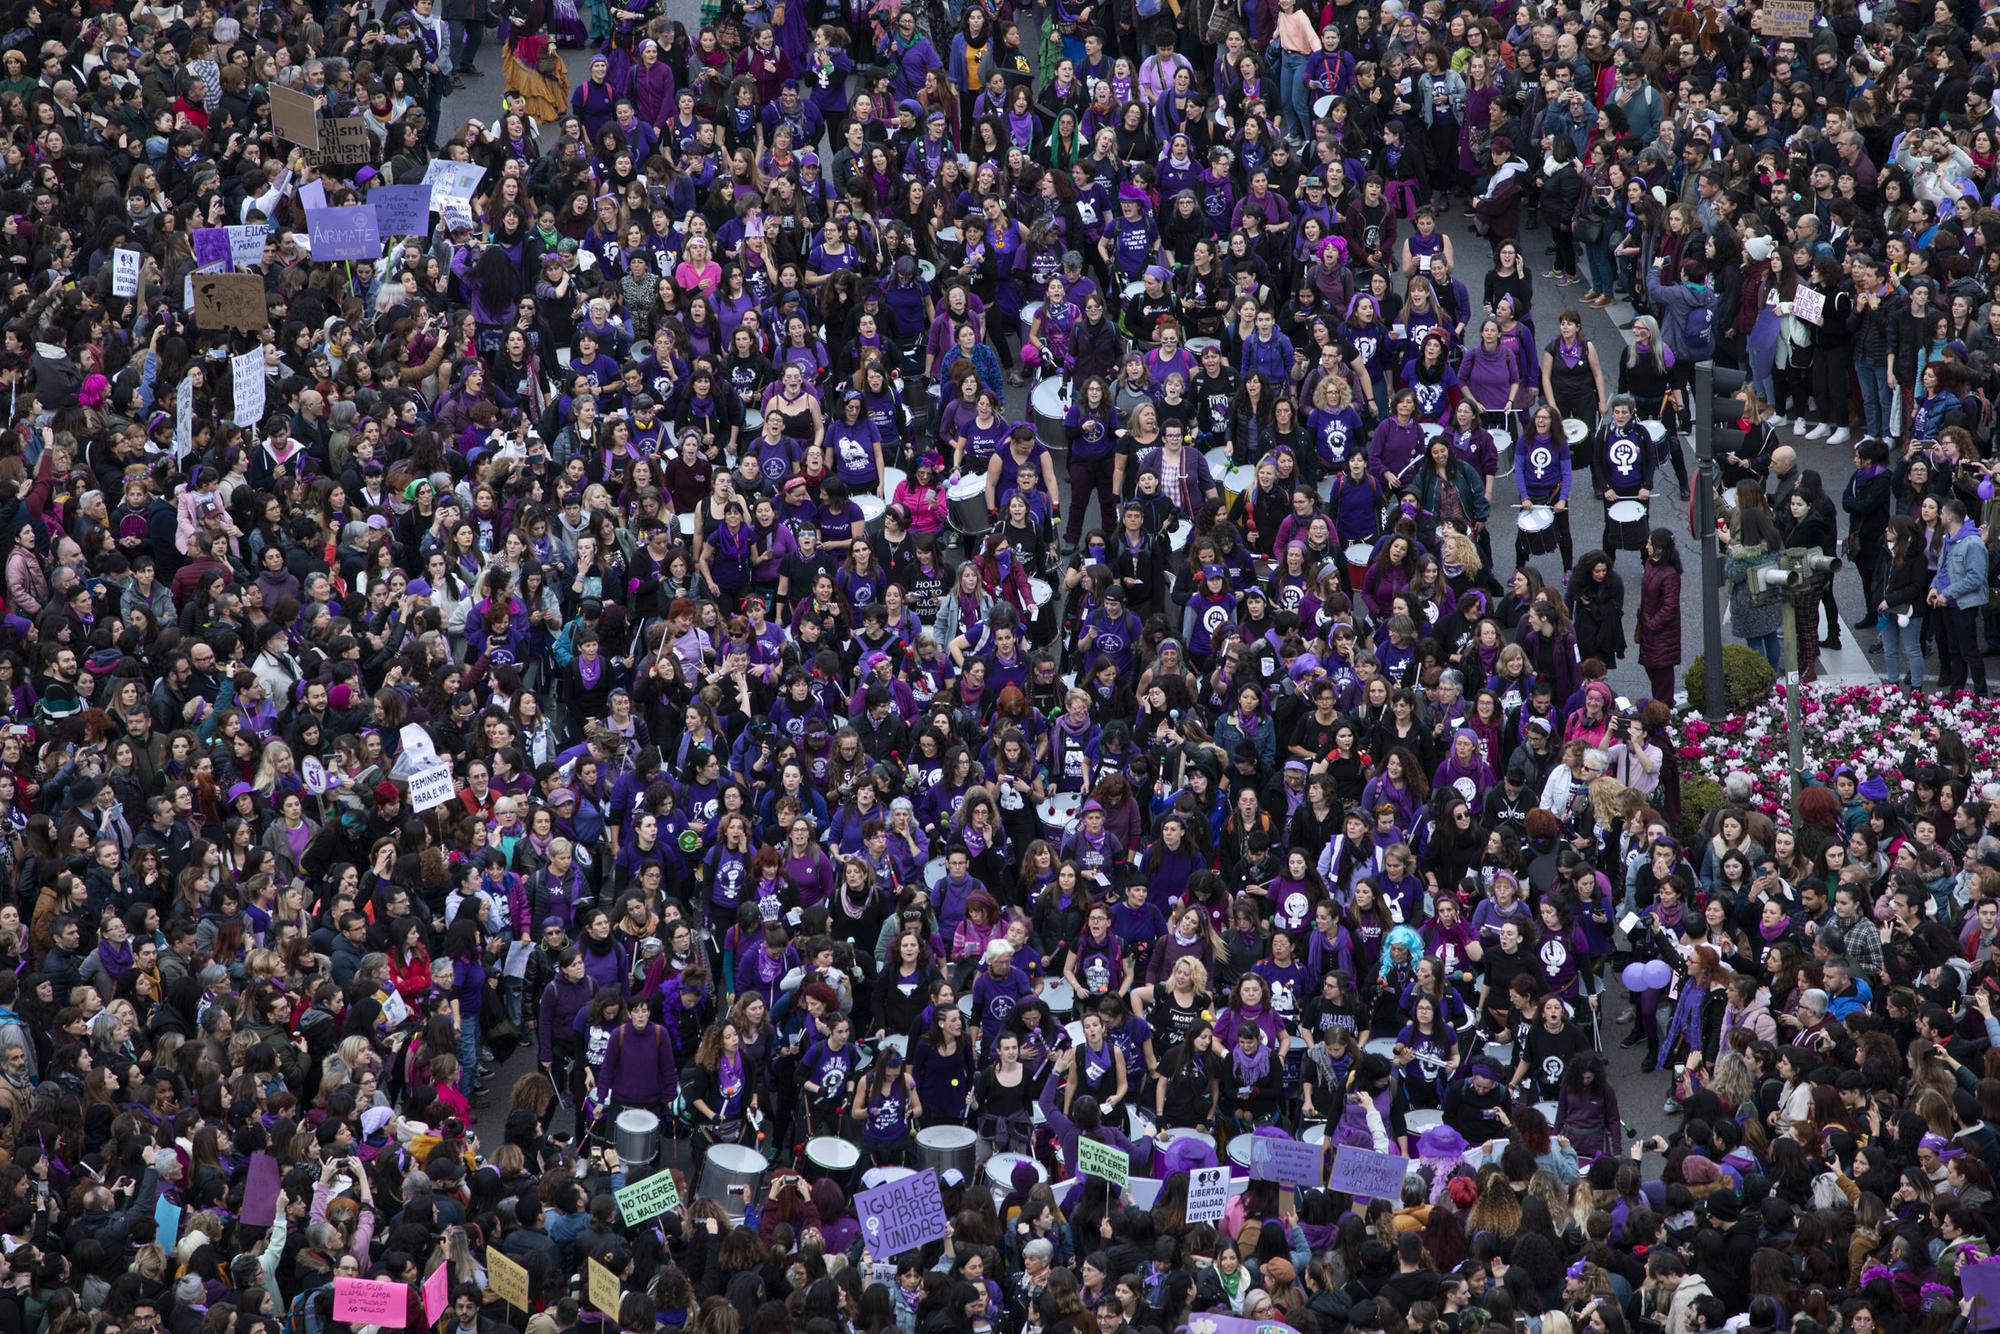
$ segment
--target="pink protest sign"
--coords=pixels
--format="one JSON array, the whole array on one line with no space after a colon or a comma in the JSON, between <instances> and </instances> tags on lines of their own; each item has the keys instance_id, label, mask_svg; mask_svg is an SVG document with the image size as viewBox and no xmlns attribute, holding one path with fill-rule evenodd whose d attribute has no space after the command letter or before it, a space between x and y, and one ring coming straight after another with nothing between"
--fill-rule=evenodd
<instances>
[{"instance_id":1,"label":"pink protest sign","mask_svg":"<svg viewBox=\"0 0 2000 1334\"><path fill-rule=\"evenodd\" d=\"M425 1280L422 1286L422 1296L425 1316L427 1324L435 1324L449 1306L449 1266L441 1263Z\"/></svg>"},{"instance_id":2,"label":"pink protest sign","mask_svg":"<svg viewBox=\"0 0 2000 1334\"><path fill-rule=\"evenodd\" d=\"M336 1320L353 1324L371 1324L389 1328L403 1329L407 1321L407 1284L394 1281L343 1277L335 1278L334 1316Z\"/></svg>"}]
</instances>

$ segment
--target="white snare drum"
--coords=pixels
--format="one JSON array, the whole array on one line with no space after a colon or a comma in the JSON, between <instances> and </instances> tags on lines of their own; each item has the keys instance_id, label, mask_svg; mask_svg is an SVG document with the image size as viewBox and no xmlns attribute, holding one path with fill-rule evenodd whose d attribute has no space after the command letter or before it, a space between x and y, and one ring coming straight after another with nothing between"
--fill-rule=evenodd
<instances>
[{"instance_id":1,"label":"white snare drum","mask_svg":"<svg viewBox=\"0 0 2000 1334\"><path fill-rule=\"evenodd\" d=\"M1647 535L1648 515L1646 503L1636 499L1622 499L1607 505L1605 529L1607 551L1629 550L1637 551L1642 549Z\"/></svg>"},{"instance_id":2,"label":"white snare drum","mask_svg":"<svg viewBox=\"0 0 2000 1334\"><path fill-rule=\"evenodd\" d=\"M1219 339L1206 336L1196 336L1185 339L1185 345L1191 355L1198 361L1207 349L1213 347L1219 349L1221 345Z\"/></svg>"},{"instance_id":3,"label":"white snare drum","mask_svg":"<svg viewBox=\"0 0 2000 1334\"><path fill-rule=\"evenodd\" d=\"M984 476L969 475L954 480L946 488L949 521L956 532L969 536L983 535L992 528L992 518L987 507Z\"/></svg>"},{"instance_id":4,"label":"white snare drum","mask_svg":"<svg viewBox=\"0 0 2000 1334\"><path fill-rule=\"evenodd\" d=\"M682 536L687 539L691 539L696 535L698 515L695 511L688 511L677 516L677 525Z\"/></svg>"},{"instance_id":5,"label":"white snare drum","mask_svg":"<svg viewBox=\"0 0 2000 1334\"><path fill-rule=\"evenodd\" d=\"M862 1152L856 1145L844 1139L828 1136L808 1138L805 1148L805 1156L809 1164L818 1169L820 1174L839 1178L843 1183L859 1164Z\"/></svg>"},{"instance_id":6,"label":"white snare drum","mask_svg":"<svg viewBox=\"0 0 2000 1334\"><path fill-rule=\"evenodd\" d=\"M1313 112L1315 119L1324 119L1329 113L1335 97L1331 94L1327 94L1319 97L1314 101Z\"/></svg>"},{"instance_id":7,"label":"white snare drum","mask_svg":"<svg viewBox=\"0 0 2000 1334\"><path fill-rule=\"evenodd\" d=\"M929 859L924 868L924 877L927 888L934 892L947 873L946 861L944 857L940 856Z\"/></svg>"},{"instance_id":8,"label":"white snare drum","mask_svg":"<svg viewBox=\"0 0 2000 1334\"><path fill-rule=\"evenodd\" d=\"M1046 445L1052 442L1066 443L1066 431L1065 416L1071 400L1063 381L1059 376L1052 376L1036 383L1028 396L1038 438Z\"/></svg>"},{"instance_id":9,"label":"white snare drum","mask_svg":"<svg viewBox=\"0 0 2000 1334\"><path fill-rule=\"evenodd\" d=\"M1327 1135L1327 1127L1325 1123L1320 1123L1305 1128L1300 1135L1301 1142L1318 1147L1324 1147Z\"/></svg>"},{"instance_id":10,"label":"white snare drum","mask_svg":"<svg viewBox=\"0 0 2000 1334\"><path fill-rule=\"evenodd\" d=\"M1225 502L1232 502L1240 495L1244 494L1255 481L1255 466L1247 464L1229 468L1215 478L1224 496Z\"/></svg>"},{"instance_id":11,"label":"white snare drum","mask_svg":"<svg viewBox=\"0 0 2000 1334\"><path fill-rule=\"evenodd\" d=\"M1657 446L1663 443L1668 435L1664 423L1657 420L1645 420L1640 423L1641 427L1646 431L1653 444Z\"/></svg>"},{"instance_id":12,"label":"white snare drum","mask_svg":"<svg viewBox=\"0 0 2000 1334\"><path fill-rule=\"evenodd\" d=\"M1030 578L1030 586L1034 607L1037 613L1045 609L1053 599L1054 593L1052 584L1047 580L1038 577Z\"/></svg>"},{"instance_id":13,"label":"white snare drum","mask_svg":"<svg viewBox=\"0 0 2000 1334\"><path fill-rule=\"evenodd\" d=\"M761 430L764 415L759 409L746 407L744 417L744 427L743 434L746 439L754 438Z\"/></svg>"},{"instance_id":14,"label":"white snare drum","mask_svg":"<svg viewBox=\"0 0 2000 1334\"><path fill-rule=\"evenodd\" d=\"M1122 290L1122 297L1125 302L1132 302L1143 296L1145 292L1145 286L1143 278L1126 282Z\"/></svg>"},{"instance_id":15,"label":"white snare drum","mask_svg":"<svg viewBox=\"0 0 2000 1334\"><path fill-rule=\"evenodd\" d=\"M1034 323L1045 303L1039 300L1023 304L1019 314L1021 336L1024 341L1031 338Z\"/></svg>"},{"instance_id":16,"label":"white snare drum","mask_svg":"<svg viewBox=\"0 0 2000 1334\"><path fill-rule=\"evenodd\" d=\"M1443 424L1432 422L1425 422L1420 424L1420 429L1425 443L1443 434Z\"/></svg>"},{"instance_id":17,"label":"white snare drum","mask_svg":"<svg viewBox=\"0 0 2000 1334\"><path fill-rule=\"evenodd\" d=\"M1064 979L1052 977L1044 979L1037 995L1046 1003L1051 1014L1060 1021L1066 1022L1076 1009L1076 996L1073 987Z\"/></svg>"},{"instance_id":18,"label":"white snare drum","mask_svg":"<svg viewBox=\"0 0 2000 1334\"><path fill-rule=\"evenodd\" d=\"M1407 1112L1405 1118L1407 1129L1413 1135L1419 1135L1423 1131L1443 1124L1443 1112L1438 1109L1420 1109Z\"/></svg>"},{"instance_id":19,"label":"white snare drum","mask_svg":"<svg viewBox=\"0 0 2000 1334\"><path fill-rule=\"evenodd\" d=\"M621 1161L638 1166L652 1163L659 1148L659 1117L652 1112L639 1108L629 1108L620 1112L614 1121L613 1134L614 1146Z\"/></svg>"},{"instance_id":20,"label":"white snare drum","mask_svg":"<svg viewBox=\"0 0 2000 1334\"><path fill-rule=\"evenodd\" d=\"M1080 814L1083 798L1080 793L1058 793L1042 801L1037 808L1037 813L1044 830L1058 837L1067 832Z\"/></svg>"},{"instance_id":21,"label":"white snare drum","mask_svg":"<svg viewBox=\"0 0 2000 1334\"><path fill-rule=\"evenodd\" d=\"M1191 537L1193 530L1192 522L1188 520L1181 520L1169 533L1170 550L1179 551L1184 550Z\"/></svg>"},{"instance_id":22,"label":"white snare drum","mask_svg":"<svg viewBox=\"0 0 2000 1334\"><path fill-rule=\"evenodd\" d=\"M935 281L937 271L934 263L926 259L918 259L918 265L919 271L927 287Z\"/></svg>"},{"instance_id":23,"label":"white snare drum","mask_svg":"<svg viewBox=\"0 0 2000 1334\"><path fill-rule=\"evenodd\" d=\"M1551 506L1537 505L1519 513L1517 528L1523 551L1530 556L1544 555L1556 550L1559 543L1554 524L1555 512Z\"/></svg>"},{"instance_id":24,"label":"white snare drum","mask_svg":"<svg viewBox=\"0 0 2000 1334\"><path fill-rule=\"evenodd\" d=\"M871 1190L916 1175L915 1170L907 1167L894 1165L871 1167L861 1175L862 1188Z\"/></svg>"},{"instance_id":25,"label":"white snare drum","mask_svg":"<svg viewBox=\"0 0 2000 1334\"><path fill-rule=\"evenodd\" d=\"M958 228L954 226L944 226L937 229L934 234L936 241L948 244L957 244L961 238L961 234Z\"/></svg>"},{"instance_id":26,"label":"white snare drum","mask_svg":"<svg viewBox=\"0 0 2000 1334\"><path fill-rule=\"evenodd\" d=\"M1351 587L1357 590L1360 588L1375 547L1371 542L1356 542L1346 546L1343 552Z\"/></svg>"},{"instance_id":27,"label":"white snare drum","mask_svg":"<svg viewBox=\"0 0 2000 1334\"><path fill-rule=\"evenodd\" d=\"M1514 440L1512 435L1504 430L1493 430L1488 433L1493 444L1499 468L1504 473L1510 466Z\"/></svg>"},{"instance_id":28,"label":"white snare drum","mask_svg":"<svg viewBox=\"0 0 2000 1334\"><path fill-rule=\"evenodd\" d=\"M1393 1058L1396 1046L1396 1039L1392 1037L1378 1037L1370 1040L1364 1047L1364 1053L1378 1055L1386 1059Z\"/></svg>"},{"instance_id":29,"label":"white snare drum","mask_svg":"<svg viewBox=\"0 0 2000 1334\"><path fill-rule=\"evenodd\" d=\"M1016 1166L1025 1164L1034 1170L1037 1183L1045 1183L1049 1179L1047 1169L1036 1160L1026 1155L1011 1152L995 1154L987 1159L984 1170L988 1185L993 1194L996 1209L1000 1207L1012 1189L1012 1176Z\"/></svg>"},{"instance_id":30,"label":"white snare drum","mask_svg":"<svg viewBox=\"0 0 2000 1334\"><path fill-rule=\"evenodd\" d=\"M1231 1139L1227 1147L1227 1158L1232 1167L1239 1167L1248 1172L1252 1161L1252 1142L1256 1136L1249 1134L1240 1134Z\"/></svg>"},{"instance_id":31,"label":"white snare drum","mask_svg":"<svg viewBox=\"0 0 2000 1334\"><path fill-rule=\"evenodd\" d=\"M1555 1125L1557 1118L1558 1106L1556 1102L1552 1100L1534 1103L1534 1109L1540 1113L1551 1128Z\"/></svg>"},{"instance_id":32,"label":"white snare drum","mask_svg":"<svg viewBox=\"0 0 2000 1334\"><path fill-rule=\"evenodd\" d=\"M1589 427L1581 419L1565 418L1562 423L1562 427L1566 441L1572 445L1578 444L1590 434Z\"/></svg>"},{"instance_id":33,"label":"white snare drum","mask_svg":"<svg viewBox=\"0 0 2000 1334\"><path fill-rule=\"evenodd\" d=\"M919 1129L915 1137L918 1160L941 1173L955 1168L963 1175L970 1175L976 1165L978 1134L969 1127L957 1125L940 1125Z\"/></svg>"},{"instance_id":34,"label":"white snare drum","mask_svg":"<svg viewBox=\"0 0 2000 1334\"><path fill-rule=\"evenodd\" d=\"M877 533L881 530L883 516L889 504L877 493L856 494L851 498L860 512L867 532Z\"/></svg>"},{"instance_id":35,"label":"white snare drum","mask_svg":"<svg viewBox=\"0 0 2000 1334\"><path fill-rule=\"evenodd\" d=\"M893 467L885 467L882 474L882 480L881 491L891 498L891 503L898 487L905 483L908 479L908 475L905 470Z\"/></svg>"},{"instance_id":36,"label":"white snare drum","mask_svg":"<svg viewBox=\"0 0 2000 1334\"><path fill-rule=\"evenodd\" d=\"M742 1217L744 1201L734 1188L740 1186L750 1187L750 1199L757 1199L756 1186L769 1166L765 1157L754 1149L743 1145L720 1143L709 1146L705 1153L697 1194L699 1198L721 1204L734 1218Z\"/></svg>"}]
</instances>

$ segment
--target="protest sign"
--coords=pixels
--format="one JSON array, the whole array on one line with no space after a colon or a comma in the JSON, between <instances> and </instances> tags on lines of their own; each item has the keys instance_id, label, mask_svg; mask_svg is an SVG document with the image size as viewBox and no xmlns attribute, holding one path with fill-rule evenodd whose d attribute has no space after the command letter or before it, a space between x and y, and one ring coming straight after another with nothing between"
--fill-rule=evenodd
<instances>
[{"instance_id":1,"label":"protest sign","mask_svg":"<svg viewBox=\"0 0 2000 1334\"><path fill-rule=\"evenodd\" d=\"M274 128L281 137L308 149L317 149L319 143L318 120L316 101L312 96L273 82L268 87L271 102Z\"/></svg>"},{"instance_id":2,"label":"protest sign","mask_svg":"<svg viewBox=\"0 0 2000 1334\"><path fill-rule=\"evenodd\" d=\"M1079 1175L1096 1176L1122 1187L1129 1177L1129 1156L1126 1152L1087 1138L1079 1140L1076 1169Z\"/></svg>"},{"instance_id":3,"label":"protest sign","mask_svg":"<svg viewBox=\"0 0 2000 1334\"><path fill-rule=\"evenodd\" d=\"M138 295L142 257L137 250L115 249L113 253L113 280L112 291L115 298L130 298Z\"/></svg>"},{"instance_id":4,"label":"protest sign","mask_svg":"<svg viewBox=\"0 0 2000 1334\"><path fill-rule=\"evenodd\" d=\"M403 755L407 757L412 768L419 768L440 762L434 741L426 727L417 723L404 724L399 733L400 747Z\"/></svg>"},{"instance_id":5,"label":"protest sign","mask_svg":"<svg viewBox=\"0 0 2000 1334\"><path fill-rule=\"evenodd\" d=\"M446 198L470 200L486 169L475 163L454 161L440 157L431 159L421 183L432 188L431 199L433 208Z\"/></svg>"},{"instance_id":6,"label":"protest sign","mask_svg":"<svg viewBox=\"0 0 2000 1334\"><path fill-rule=\"evenodd\" d=\"M277 1161L271 1154L262 1151L251 1154L239 1221L247 1226L258 1227L269 1226L275 1218L281 1183L281 1175Z\"/></svg>"},{"instance_id":7,"label":"protest sign","mask_svg":"<svg viewBox=\"0 0 2000 1334\"><path fill-rule=\"evenodd\" d=\"M232 330L244 332L259 332L267 326L268 320L263 279L255 274L202 273L191 276L192 302L191 311L196 327L207 330Z\"/></svg>"},{"instance_id":8,"label":"protest sign","mask_svg":"<svg viewBox=\"0 0 2000 1334\"><path fill-rule=\"evenodd\" d=\"M1210 1168L1196 1168L1190 1170L1186 1209L1186 1221L1190 1223L1219 1221L1223 1216L1228 1202L1230 1169L1224 1165Z\"/></svg>"},{"instance_id":9,"label":"protest sign","mask_svg":"<svg viewBox=\"0 0 2000 1334\"><path fill-rule=\"evenodd\" d=\"M270 226L266 224L236 225L225 228L229 244L229 258L232 264L238 268L261 262Z\"/></svg>"},{"instance_id":10,"label":"protest sign","mask_svg":"<svg viewBox=\"0 0 2000 1334\"><path fill-rule=\"evenodd\" d=\"M228 229L222 227L194 229L190 236L194 257L198 266L222 265L225 269L233 263Z\"/></svg>"},{"instance_id":11,"label":"protest sign","mask_svg":"<svg viewBox=\"0 0 2000 1334\"><path fill-rule=\"evenodd\" d=\"M413 813L419 814L442 805L451 800L455 792L452 770L449 765L440 763L423 767L409 776L409 797Z\"/></svg>"},{"instance_id":12,"label":"protest sign","mask_svg":"<svg viewBox=\"0 0 2000 1334\"><path fill-rule=\"evenodd\" d=\"M489 1247L487 1253L488 1286L490 1291L502 1301L525 1313L531 1310L531 1302L529 1275L525 1268L507 1256L496 1247Z\"/></svg>"},{"instance_id":13,"label":"protest sign","mask_svg":"<svg viewBox=\"0 0 2000 1334\"><path fill-rule=\"evenodd\" d=\"M893 1257L946 1236L947 1226L936 1169L926 1170L854 1196L866 1246L877 1257Z\"/></svg>"},{"instance_id":14,"label":"protest sign","mask_svg":"<svg viewBox=\"0 0 2000 1334\"><path fill-rule=\"evenodd\" d=\"M1294 1334L1294 1327L1286 1323L1269 1321L1258 1321L1236 1317L1206 1314L1190 1315L1187 1326L1188 1334Z\"/></svg>"},{"instance_id":15,"label":"protest sign","mask_svg":"<svg viewBox=\"0 0 2000 1334\"><path fill-rule=\"evenodd\" d=\"M377 186L369 192L368 201L374 212L378 234L390 236L428 236L431 186L419 184Z\"/></svg>"},{"instance_id":16,"label":"protest sign","mask_svg":"<svg viewBox=\"0 0 2000 1334\"><path fill-rule=\"evenodd\" d=\"M313 210L325 208L329 206L323 181L314 179L302 183L297 194L302 208L309 213Z\"/></svg>"},{"instance_id":17,"label":"protest sign","mask_svg":"<svg viewBox=\"0 0 2000 1334\"><path fill-rule=\"evenodd\" d=\"M403 1328L407 1322L407 1285L397 1281L368 1279L338 1275L335 1279L333 1314L335 1320L355 1324L371 1324L387 1328Z\"/></svg>"},{"instance_id":18,"label":"protest sign","mask_svg":"<svg viewBox=\"0 0 2000 1334\"><path fill-rule=\"evenodd\" d=\"M450 1270L448 1264L442 1263L423 1281L422 1296L426 1323L435 1324L449 1305Z\"/></svg>"},{"instance_id":19,"label":"protest sign","mask_svg":"<svg viewBox=\"0 0 2000 1334\"><path fill-rule=\"evenodd\" d=\"M1811 34L1816 8L1814 0L1765 0L1756 14L1757 26L1762 35L1770 37L1805 37Z\"/></svg>"},{"instance_id":20,"label":"protest sign","mask_svg":"<svg viewBox=\"0 0 2000 1334\"><path fill-rule=\"evenodd\" d=\"M266 402L266 382L264 349L260 346L244 353L233 355L230 360L233 397L233 421L237 426L255 427L261 424Z\"/></svg>"},{"instance_id":21,"label":"protest sign","mask_svg":"<svg viewBox=\"0 0 2000 1334\"><path fill-rule=\"evenodd\" d=\"M318 125L317 151L308 156L315 164L332 165L350 165L368 162L372 155L372 146L365 119L359 116L320 121Z\"/></svg>"},{"instance_id":22,"label":"protest sign","mask_svg":"<svg viewBox=\"0 0 2000 1334\"><path fill-rule=\"evenodd\" d=\"M306 210L309 237L313 260L319 261L380 259L382 248L374 210L366 205L348 206Z\"/></svg>"},{"instance_id":23,"label":"protest sign","mask_svg":"<svg viewBox=\"0 0 2000 1334\"><path fill-rule=\"evenodd\" d=\"M171 1253L178 1239L182 1214L181 1207L169 1199L162 1197L157 1199L154 1214L156 1229L155 1239L165 1251Z\"/></svg>"},{"instance_id":24,"label":"protest sign","mask_svg":"<svg viewBox=\"0 0 2000 1334\"><path fill-rule=\"evenodd\" d=\"M1409 1160L1399 1155L1381 1153L1351 1145L1341 1145L1337 1149L1329 1185L1331 1189L1366 1198L1397 1200L1409 1166Z\"/></svg>"},{"instance_id":25,"label":"protest sign","mask_svg":"<svg viewBox=\"0 0 2000 1334\"><path fill-rule=\"evenodd\" d=\"M619 1309L622 1296L618 1280L604 1265L594 1258L588 1258L588 1297L591 1303L615 1322L619 1319Z\"/></svg>"},{"instance_id":26,"label":"protest sign","mask_svg":"<svg viewBox=\"0 0 2000 1334\"><path fill-rule=\"evenodd\" d=\"M1271 1136L1254 1135L1251 1142L1252 1151L1250 1176L1254 1179L1317 1187L1323 1179L1323 1155L1321 1146Z\"/></svg>"},{"instance_id":27,"label":"protest sign","mask_svg":"<svg viewBox=\"0 0 2000 1334\"><path fill-rule=\"evenodd\" d=\"M1797 287L1793 300L1793 314L1803 321L1816 326L1822 323L1824 316L1824 296L1817 290L1803 284Z\"/></svg>"},{"instance_id":28,"label":"protest sign","mask_svg":"<svg viewBox=\"0 0 2000 1334\"><path fill-rule=\"evenodd\" d=\"M1969 1326L1977 1330L2000 1328L2000 1258L1974 1264L1962 1264L1958 1271L1963 1294L1974 1303Z\"/></svg>"},{"instance_id":29,"label":"protest sign","mask_svg":"<svg viewBox=\"0 0 2000 1334\"><path fill-rule=\"evenodd\" d=\"M617 1191L615 1198L622 1219L628 1227L647 1221L661 1214L679 1208L682 1203L672 1171L662 1170L651 1176Z\"/></svg>"},{"instance_id":30,"label":"protest sign","mask_svg":"<svg viewBox=\"0 0 2000 1334\"><path fill-rule=\"evenodd\" d=\"M176 391L175 400L175 426L173 449L176 458L185 457L192 449L195 389L193 373L191 369L182 379Z\"/></svg>"}]
</instances>

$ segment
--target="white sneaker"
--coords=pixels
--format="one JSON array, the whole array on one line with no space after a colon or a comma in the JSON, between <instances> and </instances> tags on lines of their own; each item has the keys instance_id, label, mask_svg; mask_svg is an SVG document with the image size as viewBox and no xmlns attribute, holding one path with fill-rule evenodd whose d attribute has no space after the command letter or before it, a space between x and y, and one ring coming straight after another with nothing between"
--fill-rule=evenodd
<instances>
[{"instance_id":1,"label":"white sneaker","mask_svg":"<svg viewBox=\"0 0 2000 1334\"><path fill-rule=\"evenodd\" d=\"M1805 433L1805 438L1809 440L1820 440L1826 438L1832 429L1825 423L1817 423Z\"/></svg>"},{"instance_id":2,"label":"white sneaker","mask_svg":"<svg viewBox=\"0 0 2000 1334\"><path fill-rule=\"evenodd\" d=\"M1827 443L1832 446L1839 446L1848 443L1851 438L1851 433L1847 428L1843 427L1836 430L1829 438Z\"/></svg>"},{"instance_id":3,"label":"white sneaker","mask_svg":"<svg viewBox=\"0 0 2000 1334\"><path fill-rule=\"evenodd\" d=\"M1804 417L1795 417L1792 421L1790 427L1791 431L1796 434L1804 434L1808 428Z\"/></svg>"}]
</instances>

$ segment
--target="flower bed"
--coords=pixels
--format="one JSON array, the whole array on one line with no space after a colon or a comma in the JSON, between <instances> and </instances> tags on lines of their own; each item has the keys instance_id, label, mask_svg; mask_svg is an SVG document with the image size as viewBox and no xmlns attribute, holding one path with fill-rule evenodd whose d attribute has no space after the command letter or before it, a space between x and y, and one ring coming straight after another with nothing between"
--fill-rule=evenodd
<instances>
[{"instance_id":1,"label":"flower bed","mask_svg":"<svg viewBox=\"0 0 2000 1334\"><path fill-rule=\"evenodd\" d=\"M1865 775L1882 774L1893 786L1908 784L1899 767L1915 736L1926 752L1937 736L1956 732L1971 755L1974 791L2000 773L2000 702L1968 693L1913 696L1905 690L1883 686L1834 685L1805 685L1801 699L1803 772L1808 779L1830 784L1835 770L1845 764ZM1752 776L1755 807L1770 815L1789 805L1789 760L1783 683L1769 698L1747 712L1711 721L1690 710L1677 714L1670 728L1683 779L1704 778L1717 783L1738 769Z\"/></svg>"}]
</instances>

